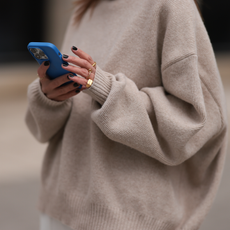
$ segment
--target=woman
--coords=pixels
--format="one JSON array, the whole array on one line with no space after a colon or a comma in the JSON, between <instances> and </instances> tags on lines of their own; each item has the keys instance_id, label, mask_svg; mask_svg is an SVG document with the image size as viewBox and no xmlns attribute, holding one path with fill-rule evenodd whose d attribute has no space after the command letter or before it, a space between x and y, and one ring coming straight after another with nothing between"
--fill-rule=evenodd
<instances>
[{"instance_id":1,"label":"woman","mask_svg":"<svg viewBox=\"0 0 230 230\"><path fill-rule=\"evenodd\" d=\"M227 141L226 136L227 122L222 85L211 44L194 0L134 0L98 1L92 13L89 8L91 0L78 2L78 12L72 17L66 34L62 51L64 60L73 65L63 65L63 68L83 77L65 75L50 81L46 73L50 63L43 63L38 70L39 79L30 84L28 92L29 104L26 120L28 126L34 136L41 142L49 142L43 163L42 176L42 184L39 208L43 216L42 228L47 229L100 230L161 230L198 229L208 211L218 189L224 163ZM76 24L79 15L82 16L78 28ZM74 83L63 86L70 78ZM83 87L79 91L80 83Z\"/></svg>"}]
</instances>

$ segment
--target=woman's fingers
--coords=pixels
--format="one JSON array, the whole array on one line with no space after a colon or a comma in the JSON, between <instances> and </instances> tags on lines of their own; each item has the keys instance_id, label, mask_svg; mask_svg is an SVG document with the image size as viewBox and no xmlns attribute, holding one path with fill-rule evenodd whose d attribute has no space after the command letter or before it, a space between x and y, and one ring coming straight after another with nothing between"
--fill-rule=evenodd
<instances>
[{"instance_id":1,"label":"woman's fingers","mask_svg":"<svg viewBox=\"0 0 230 230\"><path fill-rule=\"evenodd\" d=\"M62 68L67 70L67 71L75 73L85 78L85 79L89 79L94 80L96 69L96 64L93 60L92 57L80 49L79 49L74 46L73 45L71 49L74 54L78 56L79 57L71 56L70 56L63 54L63 60L67 62L62 65ZM74 67L73 65L69 65L69 63L74 64Z\"/></svg>"},{"instance_id":2,"label":"woman's fingers","mask_svg":"<svg viewBox=\"0 0 230 230\"><path fill-rule=\"evenodd\" d=\"M87 85L89 79L85 79L80 77L74 76L70 77L71 80L81 85L82 85L81 90L82 90L89 88L85 86Z\"/></svg>"},{"instance_id":3,"label":"woman's fingers","mask_svg":"<svg viewBox=\"0 0 230 230\"><path fill-rule=\"evenodd\" d=\"M86 86L88 79L83 78L76 76L71 76L70 79L76 83L80 84L81 86L82 84L82 87Z\"/></svg>"},{"instance_id":4,"label":"woman's fingers","mask_svg":"<svg viewBox=\"0 0 230 230\"><path fill-rule=\"evenodd\" d=\"M74 76L70 77L71 80L81 85L82 85L82 89L86 89L87 88L91 85L94 79L96 70L96 64L93 60L92 57L83 51L73 46L72 48L72 52L79 57L71 56L70 56L63 54L63 59L65 62L62 66L62 68L70 72L75 73L78 75L82 76L84 78L82 78L78 76ZM93 80L89 83L88 81L89 79ZM70 65L69 63L73 64L75 65Z\"/></svg>"},{"instance_id":5,"label":"woman's fingers","mask_svg":"<svg viewBox=\"0 0 230 230\"><path fill-rule=\"evenodd\" d=\"M74 56L69 56L64 54L63 56L63 60L69 63L65 63L61 66L68 71L76 73L76 74L81 76L87 79L92 79L93 81L95 74L96 70L87 60ZM67 64L70 63L75 65L75 66ZM77 67L78 66L80 67Z\"/></svg>"},{"instance_id":6,"label":"woman's fingers","mask_svg":"<svg viewBox=\"0 0 230 230\"><path fill-rule=\"evenodd\" d=\"M48 78L46 74L47 69L48 71L49 65L50 63L47 61L46 61L42 63L39 67L37 71L37 73L41 81L47 80Z\"/></svg>"},{"instance_id":7,"label":"woman's fingers","mask_svg":"<svg viewBox=\"0 0 230 230\"><path fill-rule=\"evenodd\" d=\"M45 81L43 86L43 84L42 84L43 88L43 92L46 93L50 92L61 86L66 83L70 81L68 76L71 74L66 74L64 75L63 75L52 80L50 80L46 82ZM44 82L41 82L41 84L42 83Z\"/></svg>"},{"instance_id":8,"label":"woman's fingers","mask_svg":"<svg viewBox=\"0 0 230 230\"><path fill-rule=\"evenodd\" d=\"M52 100L58 101L62 101L67 99L78 94L81 90L80 84L79 84L75 82L70 82L70 80L69 76L74 75L70 73L61 76L52 80L50 80L46 73L49 67L49 62L43 62L38 69L37 72L40 79L41 84L41 88L46 97Z\"/></svg>"},{"instance_id":9,"label":"woman's fingers","mask_svg":"<svg viewBox=\"0 0 230 230\"><path fill-rule=\"evenodd\" d=\"M64 69L70 72L75 73L78 75L79 75L87 79L94 79L95 72L92 72L92 70L90 71L84 68L82 68L70 65L63 64L62 67Z\"/></svg>"},{"instance_id":10,"label":"woman's fingers","mask_svg":"<svg viewBox=\"0 0 230 230\"><path fill-rule=\"evenodd\" d=\"M72 83L68 83L68 84L57 88L53 90L48 92L46 95L49 99L51 99L56 100L64 97L66 97L62 95L70 95L70 92L72 92L71 95L74 95L80 92L77 92L81 90L79 90L80 84L73 82ZM76 93L74 94L74 90Z\"/></svg>"},{"instance_id":11,"label":"woman's fingers","mask_svg":"<svg viewBox=\"0 0 230 230\"><path fill-rule=\"evenodd\" d=\"M91 67L94 63L94 62L91 56L86 53L80 49L74 46L73 45L71 49L73 53L82 59L86 60L87 61L91 64Z\"/></svg>"},{"instance_id":12,"label":"woman's fingers","mask_svg":"<svg viewBox=\"0 0 230 230\"><path fill-rule=\"evenodd\" d=\"M80 58L79 58L75 56L69 56L64 54L63 56L63 60L67 62L71 63L82 68L85 68L87 70L91 69L92 72L95 72L96 71L95 67L92 66L87 60Z\"/></svg>"},{"instance_id":13,"label":"woman's fingers","mask_svg":"<svg viewBox=\"0 0 230 230\"><path fill-rule=\"evenodd\" d=\"M70 81L69 76L70 75L72 74L70 73L63 75L52 80L51 79L49 86L50 84L51 89L55 89Z\"/></svg>"}]
</instances>

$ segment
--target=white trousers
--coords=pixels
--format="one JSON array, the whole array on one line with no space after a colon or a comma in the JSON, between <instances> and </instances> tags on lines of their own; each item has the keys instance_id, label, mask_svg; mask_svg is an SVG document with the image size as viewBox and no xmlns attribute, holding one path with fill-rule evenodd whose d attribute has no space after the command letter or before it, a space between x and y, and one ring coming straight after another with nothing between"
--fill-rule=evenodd
<instances>
[{"instance_id":1,"label":"white trousers","mask_svg":"<svg viewBox=\"0 0 230 230\"><path fill-rule=\"evenodd\" d=\"M40 214L40 230L73 230L71 229L65 225L64 225L57 220L50 217L44 214Z\"/></svg>"}]
</instances>

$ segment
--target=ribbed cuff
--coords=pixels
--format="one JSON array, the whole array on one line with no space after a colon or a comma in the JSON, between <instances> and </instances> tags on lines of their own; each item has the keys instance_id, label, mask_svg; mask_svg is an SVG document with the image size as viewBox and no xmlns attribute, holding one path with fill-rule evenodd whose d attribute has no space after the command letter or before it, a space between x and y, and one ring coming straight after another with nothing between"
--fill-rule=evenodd
<instances>
[{"instance_id":1,"label":"ribbed cuff","mask_svg":"<svg viewBox=\"0 0 230 230\"><path fill-rule=\"evenodd\" d=\"M109 94L111 89L112 83L112 77L108 76L110 75L99 68L101 67L97 66L96 72L95 76L94 81L90 88L83 91L85 93L86 93L91 96L91 97L102 105L103 105Z\"/></svg>"},{"instance_id":2,"label":"ribbed cuff","mask_svg":"<svg viewBox=\"0 0 230 230\"><path fill-rule=\"evenodd\" d=\"M29 85L28 90L28 96L29 100L35 101L36 100L40 101L43 104L48 106L55 107L59 106L67 102L70 99L63 101L60 102L52 100L46 97L43 92L42 92L40 83L39 79L37 79Z\"/></svg>"}]
</instances>

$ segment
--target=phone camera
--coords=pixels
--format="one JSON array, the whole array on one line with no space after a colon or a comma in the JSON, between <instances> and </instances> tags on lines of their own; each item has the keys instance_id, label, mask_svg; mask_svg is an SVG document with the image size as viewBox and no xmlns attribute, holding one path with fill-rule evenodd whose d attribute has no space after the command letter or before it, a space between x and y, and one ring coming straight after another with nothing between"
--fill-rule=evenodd
<instances>
[{"instance_id":1,"label":"phone camera","mask_svg":"<svg viewBox=\"0 0 230 230\"><path fill-rule=\"evenodd\" d=\"M41 59L40 54L36 53L34 55L37 59Z\"/></svg>"},{"instance_id":2,"label":"phone camera","mask_svg":"<svg viewBox=\"0 0 230 230\"><path fill-rule=\"evenodd\" d=\"M30 50L33 54L37 52L35 51L38 49L34 48L30 48Z\"/></svg>"},{"instance_id":3,"label":"phone camera","mask_svg":"<svg viewBox=\"0 0 230 230\"><path fill-rule=\"evenodd\" d=\"M40 49L36 48L30 48L30 50L33 54L35 57L35 58L40 59L48 59L47 55Z\"/></svg>"}]
</instances>

